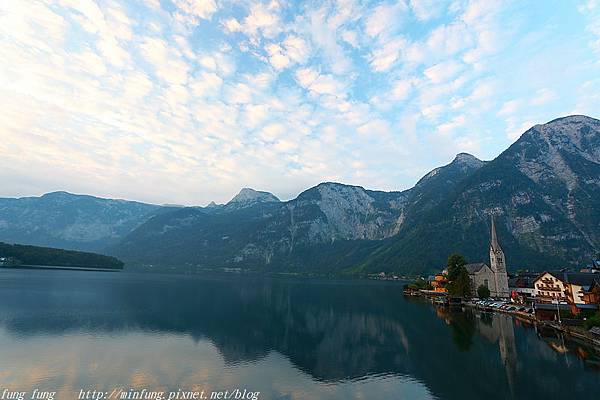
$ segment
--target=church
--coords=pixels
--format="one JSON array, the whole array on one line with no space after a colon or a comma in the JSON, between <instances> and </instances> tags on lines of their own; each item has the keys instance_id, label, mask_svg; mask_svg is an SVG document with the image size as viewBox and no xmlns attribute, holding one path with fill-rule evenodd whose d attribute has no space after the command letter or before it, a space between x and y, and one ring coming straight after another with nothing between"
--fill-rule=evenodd
<instances>
[{"instance_id":1,"label":"church","mask_svg":"<svg viewBox=\"0 0 600 400\"><path fill-rule=\"evenodd\" d=\"M484 263L477 263L465 265L470 277L474 294L482 284L490 290L490 296L496 298L508 298L510 294L508 284L508 279L505 261L505 257L497 238L494 218L492 216L491 223L490 260L490 266Z\"/></svg>"}]
</instances>

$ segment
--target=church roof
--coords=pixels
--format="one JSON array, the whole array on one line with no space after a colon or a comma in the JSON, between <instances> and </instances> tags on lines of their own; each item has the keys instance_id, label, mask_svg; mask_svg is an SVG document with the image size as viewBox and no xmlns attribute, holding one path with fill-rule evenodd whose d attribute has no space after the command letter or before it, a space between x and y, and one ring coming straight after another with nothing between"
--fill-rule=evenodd
<instances>
[{"instance_id":1,"label":"church roof","mask_svg":"<svg viewBox=\"0 0 600 400\"><path fill-rule=\"evenodd\" d=\"M464 266L470 274L473 274L478 272L483 268L487 266L487 264L483 263L470 263L472 264L467 264Z\"/></svg>"}]
</instances>

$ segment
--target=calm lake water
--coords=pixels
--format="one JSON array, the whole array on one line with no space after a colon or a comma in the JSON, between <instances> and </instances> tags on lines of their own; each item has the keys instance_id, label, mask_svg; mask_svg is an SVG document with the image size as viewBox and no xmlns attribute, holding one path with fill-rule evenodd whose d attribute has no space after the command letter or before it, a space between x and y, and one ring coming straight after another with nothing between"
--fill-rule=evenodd
<instances>
[{"instance_id":1,"label":"calm lake water","mask_svg":"<svg viewBox=\"0 0 600 400\"><path fill-rule=\"evenodd\" d=\"M58 392L55 398L72 399L82 390L145 389L154 390L231 390L238 388L261 393L259 399L528 399L593 398L598 392L600 378L599 361L586 347L551 337L542 337L534 328L502 315L443 312L426 303L403 298L400 284L365 281L302 280L235 276L219 277L61 271L0 270L0 396L3 389L26 391L37 389Z\"/></svg>"}]
</instances>

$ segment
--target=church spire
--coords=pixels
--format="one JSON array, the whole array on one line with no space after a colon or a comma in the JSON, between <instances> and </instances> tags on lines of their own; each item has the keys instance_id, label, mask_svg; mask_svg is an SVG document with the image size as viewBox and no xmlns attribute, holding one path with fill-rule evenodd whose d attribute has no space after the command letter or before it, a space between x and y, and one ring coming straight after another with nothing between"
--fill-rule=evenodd
<instances>
[{"instance_id":1,"label":"church spire","mask_svg":"<svg viewBox=\"0 0 600 400\"><path fill-rule=\"evenodd\" d=\"M497 237L495 223L494 217L492 214L491 219L491 240L490 245L492 249L492 250L496 251L500 250L500 246L498 242Z\"/></svg>"}]
</instances>

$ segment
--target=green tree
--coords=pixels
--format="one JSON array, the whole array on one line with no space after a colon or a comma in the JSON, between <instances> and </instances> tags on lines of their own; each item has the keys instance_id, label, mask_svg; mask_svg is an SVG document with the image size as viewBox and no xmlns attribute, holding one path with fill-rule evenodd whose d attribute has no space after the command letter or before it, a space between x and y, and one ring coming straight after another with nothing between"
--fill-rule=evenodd
<instances>
[{"instance_id":1,"label":"green tree","mask_svg":"<svg viewBox=\"0 0 600 400\"><path fill-rule=\"evenodd\" d=\"M408 285L409 290L410 289L416 290L425 289L431 289L430 285L429 284L424 278L421 277L416 279L413 283Z\"/></svg>"},{"instance_id":2,"label":"green tree","mask_svg":"<svg viewBox=\"0 0 600 400\"><path fill-rule=\"evenodd\" d=\"M477 290L477 292L478 298L482 299L486 299L490 297L490 291L487 286L481 285L480 285Z\"/></svg>"},{"instance_id":3,"label":"green tree","mask_svg":"<svg viewBox=\"0 0 600 400\"><path fill-rule=\"evenodd\" d=\"M447 264L448 268L448 280L453 281L457 279L462 268L467 263L466 259L461 254L455 253L449 256Z\"/></svg>"},{"instance_id":4,"label":"green tree","mask_svg":"<svg viewBox=\"0 0 600 400\"><path fill-rule=\"evenodd\" d=\"M455 279L449 283L448 288L449 293L453 296L466 298L470 298L472 293L471 282L468 272L464 265L457 267L457 275Z\"/></svg>"},{"instance_id":5,"label":"green tree","mask_svg":"<svg viewBox=\"0 0 600 400\"><path fill-rule=\"evenodd\" d=\"M600 326L600 312L597 312L594 316L587 318L585 322L584 323L584 327L587 331L588 330L595 326Z\"/></svg>"}]
</instances>

